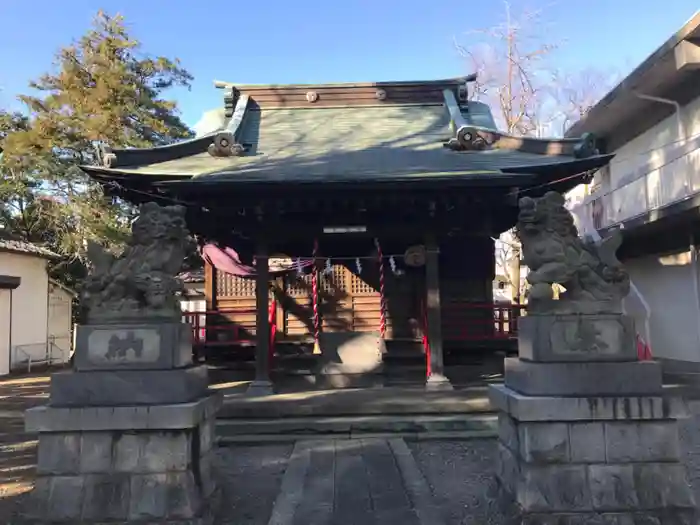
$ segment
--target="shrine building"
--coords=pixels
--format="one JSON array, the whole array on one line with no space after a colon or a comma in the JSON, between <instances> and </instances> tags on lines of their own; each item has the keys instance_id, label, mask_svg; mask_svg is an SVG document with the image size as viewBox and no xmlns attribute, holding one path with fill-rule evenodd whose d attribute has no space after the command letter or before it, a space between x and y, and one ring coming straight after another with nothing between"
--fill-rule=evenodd
<instances>
[{"instance_id":1,"label":"shrine building","mask_svg":"<svg viewBox=\"0 0 700 525\"><path fill-rule=\"evenodd\" d=\"M613 155L599 155L592 136L551 140L511 136L498 130L489 106L469 99L469 77L450 80L312 85L240 85L216 83L224 92L222 109L209 114L211 130L190 140L148 149L99 149L98 165L82 167L110 193L135 204L151 201L186 205L189 230L199 241L205 263L206 314L190 314L195 337L208 356L248 346L255 351L257 380L267 381L272 358L292 347L307 355L324 354L324 335L374 333L389 350L403 344L417 346L425 355L427 377L442 380L444 350L465 351L483 345L506 345L514 339L518 305L493 304L494 238L515 225L520 196L539 196L550 190L565 192L590 179L591 174L608 163Z\"/></svg>"}]
</instances>

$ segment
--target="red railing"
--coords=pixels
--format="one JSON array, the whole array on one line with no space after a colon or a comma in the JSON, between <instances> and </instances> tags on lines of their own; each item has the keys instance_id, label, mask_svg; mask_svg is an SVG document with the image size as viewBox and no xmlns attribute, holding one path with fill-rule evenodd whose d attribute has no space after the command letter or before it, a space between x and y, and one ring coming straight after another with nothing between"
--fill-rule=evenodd
<instances>
[{"instance_id":1,"label":"red railing","mask_svg":"<svg viewBox=\"0 0 700 525\"><path fill-rule=\"evenodd\" d=\"M470 341L505 340L517 338L517 320L525 309L525 305L511 304L485 303L457 302L444 302L441 309L441 314L443 329L443 340Z\"/></svg>"},{"instance_id":2,"label":"red railing","mask_svg":"<svg viewBox=\"0 0 700 525\"><path fill-rule=\"evenodd\" d=\"M226 315L256 314L258 310L247 308L229 308L210 311L199 312L189 311L183 311L183 322L188 322L192 326L193 342L194 346L215 345L246 344L255 344L256 340L246 336L244 328L236 322L225 320ZM270 303L268 311L270 346L270 357L274 357L276 336L277 305L274 299ZM216 322L212 322L212 318L219 318Z\"/></svg>"},{"instance_id":3,"label":"red railing","mask_svg":"<svg viewBox=\"0 0 700 525\"><path fill-rule=\"evenodd\" d=\"M480 341L513 339L517 337L517 320L525 306L510 304L487 304L463 302L447 302L442 305L441 312L444 341ZM245 329L238 323L226 320L225 315L256 314L257 310L248 308L230 308L211 311L199 312L183 311L183 320L192 326L194 346L219 346L241 344L255 344L256 340L245 333ZM277 313L277 302L273 300L269 304L268 316L270 331L270 359L274 358L276 337ZM425 303L421 303L420 326L422 334L422 340L429 368L430 348L428 334L428 318Z\"/></svg>"},{"instance_id":4,"label":"red railing","mask_svg":"<svg viewBox=\"0 0 700 525\"><path fill-rule=\"evenodd\" d=\"M424 302L422 302L420 316L421 320L422 342L424 349L425 356L426 360L426 378L430 377L432 371L431 362L431 350L429 341L428 328L427 308Z\"/></svg>"},{"instance_id":5,"label":"red railing","mask_svg":"<svg viewBox=\"0 0 700 525\"><path fill-rule=\"evenodd\" d=\"M442 305L441 314L443 333L443 340L451 342L456 341L471 341L508 340L517 338L517 320L526 306L514 304L497 304L461 302L447 302ZM428 333L429 326L426 306L424 301L420 309L420 322L422 334L422 342L426 359L426 373L429 377L431 373L431 363L430 359L431 351Z\"/></svg>"}]
</instances>

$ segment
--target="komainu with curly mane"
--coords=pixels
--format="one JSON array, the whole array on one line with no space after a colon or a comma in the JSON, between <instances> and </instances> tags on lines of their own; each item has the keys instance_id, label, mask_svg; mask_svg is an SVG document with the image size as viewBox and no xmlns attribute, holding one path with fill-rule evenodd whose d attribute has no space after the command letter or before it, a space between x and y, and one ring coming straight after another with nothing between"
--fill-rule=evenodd
<instances>
[{"instance_id":1,"label":"komainu with curly mane","mask_svg":"<svg viewBox=\"0 0 700 525\"><path fill-rule=\"evenodd\" d=\"M522 245L523 260L530 270L527 279L531 286L528 298L528 313L574 314L621 313L622 299L629 293L630 283L628 274L615 255L622 241L621 233L617 231L599 243L579 237L572 215L566 210L564 196L555 192L549 192L540 198L525 197L520 199L517 232ZM555 300L552 287L556 283L566 290Z\"/></svg>"},{"instance_id":2,"label":"komainu with curly mane","mask_svg":"<svg viewBox=\"0 0 700 525\"><path fill-rule=\"evenodd\" d=\"M93 268L82 289L82 301L87 310L88 323L106 323L153 319L180 320L181 313L177 295L182 289L181 281L175 277L181 268L190 242L185 220L185 208L181 206L161 206L152 202L141 205L139 217L132 224L132 235L124 252L118 257L114 257L101 247L93 243L88 246L88 252Z\"/></svg>"}]
</instances>

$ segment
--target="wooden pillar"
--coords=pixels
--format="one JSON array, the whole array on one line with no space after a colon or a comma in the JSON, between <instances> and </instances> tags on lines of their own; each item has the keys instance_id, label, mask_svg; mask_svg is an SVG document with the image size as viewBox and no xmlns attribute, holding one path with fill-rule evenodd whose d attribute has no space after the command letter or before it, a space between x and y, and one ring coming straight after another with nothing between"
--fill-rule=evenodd
<instances>
[{"instance_id":1,"label":"wooden pillar","mask_svg":"<svg viewBox=\"0 0 700 525\"><path fill-rule=\"evenodd\" d=\"M217 274L216 270L211 263L206 260L204 264L205 284L205 288L204 290L206 306L206 311L212 311L217 309Z\"/></svg>"},{"instance_id":2,"label":"wooden pillar","mask_svg":"<svg viewBox=\"0 0 700 525\"><path fill-rule=\"evenodd\" d=\"M429 235L426 239L426 299L428 330L428 340L430 347L430 373L426 382L426 387L430 389L452 389L451 384L444 374L443 345L440 294L439 259L439 248L434 235Z\"/></svg>"},{"instance_id":3,"label":"wooden pillar","mask_svg":"<svg viewBox=\"0 0 700 525\"><path fill-rule=\"evenodd\" d=\"M267 395L273 392L270 376L270 361L269 357L270 343L269 302L269 265L267 244L260 238L257 243L255 256L256 278L256 344L255 367L255 379L248 388L248 393L254 395Z\"/></svg>"}]
</instances>

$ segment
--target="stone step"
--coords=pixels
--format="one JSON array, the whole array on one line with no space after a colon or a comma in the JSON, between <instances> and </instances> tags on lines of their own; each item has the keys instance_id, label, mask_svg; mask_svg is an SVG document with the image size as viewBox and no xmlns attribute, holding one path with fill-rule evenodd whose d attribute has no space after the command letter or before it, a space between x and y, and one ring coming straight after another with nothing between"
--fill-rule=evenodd
<instances>
[{"instance_id":1,"label":"stone step","mask_svg":"<svg viewBox=\"0 0 700 525\"><path fill-rule=\"evenodd\" d=\"M254 398L248 396L243 392L225 393L223 405L218 415L218 419L269 419L299 417L373 416L404 415L412 417L422 415L487 413L492 411L486 387L467 388L450 391L427 391L423 388L411 388L390 387L384 388L321 390L284 393Z\"/></svg>"},{"instance_id":2,"label":"stone step","mask_svg":"<svg viewBox=\"0 0 700 525\"><path fill-rule=\"evenodd\" d=\"M432 439L467 439L496 437L498 415L490 413L476 414L460 413L458 414L412 415L386 415L343 417L314 417L282 418L266 420L256 419L221 419L217 421L217 438L220 443L288 442L303 439L360 439L398 437L421 440Z\"/></svg>"}]
</instances>

